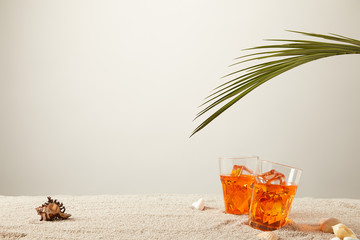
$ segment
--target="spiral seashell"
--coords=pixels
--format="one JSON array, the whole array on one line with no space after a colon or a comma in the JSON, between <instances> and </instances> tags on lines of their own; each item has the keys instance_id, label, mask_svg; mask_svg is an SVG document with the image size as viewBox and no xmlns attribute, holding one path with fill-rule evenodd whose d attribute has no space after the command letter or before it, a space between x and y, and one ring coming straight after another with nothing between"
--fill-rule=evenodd
<instances>
[{"instance_id":1,"label":"spiral seashell","mask_svg":"<svg viewBox=\"0 0 360 240\"><path fill-rule=\"evenodd\" d=\"M272 232L261 232L263 233L259 233L257 236L265 240L277 240L278 238L276 234Z\"/></svg>"},{"instance_id":2,"label":"spiral seashell","mask_svg":"<svg viewBox=\"0 0 360 240\"><path fill-rule=\"evenodd\" d=\"M344 239L346 237L357 238L354 232L349 228L343 224L339 223L341 224L339 224L332 226L335 236L341 238L339 239Z\"/></svg>"},{"instance_id":3,"label":"spiral seashell","mask_svg":"<svg viewBox=\"0 0 360 240\"><path fill-rule=\"evenodd\" d=\"M335 218L328 218L326 219L321 219L319 222L320 229L322 232L329 233L333 233L332 225L333 226L337 224L341 223L341 221L339 219Z\"/></svg>"}]
</instances>

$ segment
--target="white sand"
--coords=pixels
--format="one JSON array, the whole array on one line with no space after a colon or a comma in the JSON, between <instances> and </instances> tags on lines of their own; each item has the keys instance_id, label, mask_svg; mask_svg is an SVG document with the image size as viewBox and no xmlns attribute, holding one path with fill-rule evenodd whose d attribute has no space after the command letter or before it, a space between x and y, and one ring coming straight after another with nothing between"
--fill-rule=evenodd
<instances>
[{"instance_id":1,"label":"white sand","mask_svg":"<svg viewBox=\"0 0 360 240\"><path fill-rule=\"evenodd\" d=\"M51 196L63 202L66 207L66 212L72 214L71 218L67 220L47 222L41 221L34 208L47 201L46 196L38 197L16 197L0 196L0 239L7 239L223 239L257 239L256 234L262 232L247 226L247 215L234 215L224 214L222 195L182 195L156 194L154 195L82 196ZM290 216L297 225L288 227L275 231L281 239L323 239L330 240L334 234L323 233L315 229L320 218L333 217L339 218L346 225L352 229L360 237L360 200L348 199L324 199L296 198ZM192 208L191 204L200 198L204 198L206 207L205 211L199 211Z\"/></svg>"}]
</instances>

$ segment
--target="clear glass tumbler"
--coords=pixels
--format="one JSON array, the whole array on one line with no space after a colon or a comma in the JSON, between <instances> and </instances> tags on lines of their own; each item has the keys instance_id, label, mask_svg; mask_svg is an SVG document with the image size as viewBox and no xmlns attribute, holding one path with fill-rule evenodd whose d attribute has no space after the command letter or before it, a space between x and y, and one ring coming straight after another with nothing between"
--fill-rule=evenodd
<instances>
[{"instance_id":1,"label":"clear glass tumbler","mask_svg":"<svg viewBox=\"0 0 360 240\"><path fill-rule=\"evenodd\" d=\"M254 175L255 169L257 165L258 157L256 156L249 157L219 158L220 175L220 179L222 184L225 207L226 213L233 214L248 214L251 200L252 192L252 186L254 182Z\"/></svg>"},{"instance_id":2,"label":"clear glass tumbler","mask_svg":"<svg viewBox=\"0 0 360 240\"><path fill-rule=\"evenodd\" d=\"M259 160L255 172L255 178L249 216L249 224L251 227L265 231L270 231L278 229L285 225L288 217L295 194L297 190L298 184L301 176L302 170L300 169L264 160Z\"/></svg>"}]
</instances>

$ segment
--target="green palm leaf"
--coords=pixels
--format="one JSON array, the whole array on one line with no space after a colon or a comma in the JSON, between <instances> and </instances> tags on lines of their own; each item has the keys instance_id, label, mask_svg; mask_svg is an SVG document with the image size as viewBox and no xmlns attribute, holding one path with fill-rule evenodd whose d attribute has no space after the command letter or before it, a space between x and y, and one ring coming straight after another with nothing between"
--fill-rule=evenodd
<instances>
[{"instance_id":1,"label":"green palm leaf","mask_svg":"<svg viewBox=\"0 0 360 240\"><path fill-rule=\"evenodd\" d=\"M346 54L360 54L360 41L355 39L350 38L335 34L326 35L294 31L289 31L296 33L312 37L326 39L334 42L299 40L273 39L267 39L284 44L277 44L261 46L245 49L247 51L251 50L260 51L236 58L237 62L230 66L242 64L251 61L272 59L272 60L253 65L236 71L224 76L224 78L232 77L231 79L214 89L212 94L207 97L202 105L203 109L197 114L194 120L200 117L211 110L216 110L198 126L193 132L190 137L201 130L226 110L249 93L267 81L289 70L308 62L327 57ZM274 49L270 51L266 50Z\"/></svg>"}]
</instances>

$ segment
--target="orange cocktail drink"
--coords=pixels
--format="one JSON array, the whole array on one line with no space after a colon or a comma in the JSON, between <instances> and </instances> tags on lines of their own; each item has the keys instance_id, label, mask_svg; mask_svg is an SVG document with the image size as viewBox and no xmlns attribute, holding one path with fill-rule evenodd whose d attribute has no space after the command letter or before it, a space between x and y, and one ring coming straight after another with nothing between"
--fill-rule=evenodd
<instances>
[{"instance_id":1,"label":"orange cocktail drink","mask_svg":"<svg viewBox=\"0 0 360 240\"><path fill-rule=\"evenodd\" d=\"M285 225L288 220L288 216L290 212L291 207L297 188L301 173L302 170L291 168L293 170L287 171L287 166L281 165L283 167L276 167L275 163L268 162L264 163L259 163L268 165L265 169L271 166L275 168L268 171L255 174L255 179L253 187L253 192L249 216L249 225L260 230L269 231L278 229ZM261 168L256 171L261 171Z\"/></svg>"},{"instance_id":2,"label":"orange cocktail drink","mask_svg":"<svg viewBox=\"0 0 360 240\"><path fill-rule=\"evenodd\" d=\"M222 184L224 198L225 208L226 212L232 214L245 214L249 213L249 208L251 200L252 192L252 187L254 180L254 176L252 175L245 174L241 176L237 176L221 175L220 177Z\"/></svg>"},{"instance_id":3,"label":"orange cocktail drink","mask_svg":"<svg viewBox=\"0 0 360 240\"><path fill-rule=\"evenodd\" d=\"M223 190L225 209L226 213L233 214L248 214L251 201L252 193L252 188L254 181L254 177L253 173L256 166L257 161L257 157L247 157L243 158L224 158L220 159L220 178Z\"/></svg>"},{"instance_id":4,"label":"orange cocktail drink","mask_svg":"<svg viewBox=\"0 0 360 240\"><path fill-rule=\"evenodd\" d=\"M254 183L254 192L253 201L251 206L253 209L249 217L253 227L258 228L262 230L272 230L280 228L286 223L290 210L297 188L297 186L291 186L271 185L259 183Z\"/></svg>"}]
</instances>

